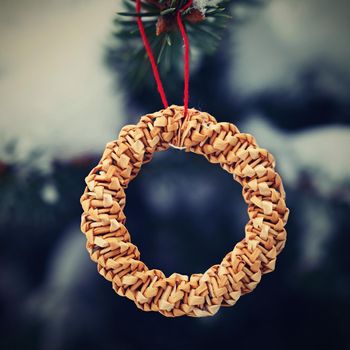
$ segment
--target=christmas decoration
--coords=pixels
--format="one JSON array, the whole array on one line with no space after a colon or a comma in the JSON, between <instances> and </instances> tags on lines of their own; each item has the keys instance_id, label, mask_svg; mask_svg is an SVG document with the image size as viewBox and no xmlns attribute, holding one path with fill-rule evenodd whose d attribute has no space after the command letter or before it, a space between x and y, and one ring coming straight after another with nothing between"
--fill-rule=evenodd
<instances>
[{"instance_id":1,"label":"christmas decoration","mask_svg":"<svg viewBox=\"0 0 350 350\"><path fill-rule=\"evenodd\" d=\"M123 127L117 140L108 144L99 163L86 178L87 186L81 200L84 212L82 218L81 228L87 239L87 249L92 260L97 263L99 273L112 283L114 290L119 294L133 300L138 307L145 311L158 311L169 318L185 315L199 317L214 315L221 306L230 306L235 304L240 296L253 290L261 279L261 275L274 270L277 256L284 247L286 239L285 225L288 217L289 211L285 203L285 194L280 176L275 170L275 162L273 156L266 150L259 147L252 135L240 133L235 125L228 123L219 123L210 114L189 108L189 42L182 15L187 14L193 4L193 0L178 2L182 5L175 7L175 19L184 44L184 106L168 105L167 99L152 50L141 17L141 0L136 0L136 21L149 59L160 96L164 107L161 111L143 116L137 124ZM126 200L125 190L131 180L136 177L143 164L149 162L155 152L168 149L170 146L205 156L212 163L218 163L242 185L244 199L248 205L249 220L245 228L245 238L238 243L231 252L226 255L220 264L214 265L203 274L194 274L189 277L176 273L166 277L162 271L148 268L141 260L139 250L131 241L131 237L126 227L126 218L124 211ZM161 7L168 1L151 1Z\"/></svg>"},{"instance_id":2,"label":"christmas decoration","mask_svg":"<svg viewBox=\"0 0 350 350\"><path fill-rule=\"evenodd\" d=\"M84 211L81 228L87 239L87 248L92 260L97 263L99 273L112 283L114 289L117 293L134 301L138 307L145 311L158 311L167 316L172 317L185 315L201 317L214 315L221 306L234 305L240 296L253 290L259 282L262 274L273 271L275 267L276 257L284 247L286 238L285 224L288 216L282 182L274 167L275 162L271 154L259 147L252 135L240 133L234 125L229 123L219 123L209 114L192 109L188 109L188 118L184 119L184 107L172 106L158 112L143 116L137 124L123 127L116 141L108 143L100 162L86 178L87 187L81 201ZM203 274L194 274L189 277L175 273L167 278L161 270L149 269L140 259L140 251L131 241L130 235L125 225L126 219L124 212L126 198L124 190L140 170L142 165L150 161L154 152L168 149L171 145L204 156L212 163L217 163L234 177L243 187L243 196L248 206L249 221L245 229L245 237L218 265L214 265Z\"/></svg>"}]
</instances>

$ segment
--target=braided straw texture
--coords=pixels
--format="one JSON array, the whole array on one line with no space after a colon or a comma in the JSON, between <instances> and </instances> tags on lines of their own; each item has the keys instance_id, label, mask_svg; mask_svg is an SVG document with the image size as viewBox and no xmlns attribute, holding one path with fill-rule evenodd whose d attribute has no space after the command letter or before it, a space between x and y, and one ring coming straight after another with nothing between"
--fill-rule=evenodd
<instances>
[{"instance_id":1,"label":"braided straw texture","mask_svg":"<svg viewBox=\"0 0 350 350\"><path fill-rule=\"evenodd\" d=\"M273 156L266 150L259 147L253 136L239 132L235 125L228 123L219 123L209 114L192 109L188 109L188 116L184 118L183 107L173 105L166 109L142 117L137 125L128 125L123 127L116 141L108 143L99 163L86 178L87 186L81 200L83 211L81 228L87 239L87 248L92 260L97 263L99 273L112 282L113 288L118 294L133 300L138 307L145 311L157 311L166 316L173 317L185 315L199 317L214 315L221 306L230 306L235 304L241 295L252 291L260 281L261 275L273 271L275 267L276 257L284 247L286 240L285 226L289 211L285 203L285 194L280 176L274 169L275 165ZM168 149L170 145L205 156L212 163L219 163L222 168L233 175L243 188L242 193L245 201L248 205L249 220L245 227L245 237L225 256L220 264L213 265L204 274L194 274L189 277L176 273L166 277L162 271L148 268L140 259L140 253L137 247L131 243L130 235L125 225L126 218L123 211L126 203L125 189L131 180L136 177L143 164L150 161L154 152Z\"/></svg>"}]
</instances>

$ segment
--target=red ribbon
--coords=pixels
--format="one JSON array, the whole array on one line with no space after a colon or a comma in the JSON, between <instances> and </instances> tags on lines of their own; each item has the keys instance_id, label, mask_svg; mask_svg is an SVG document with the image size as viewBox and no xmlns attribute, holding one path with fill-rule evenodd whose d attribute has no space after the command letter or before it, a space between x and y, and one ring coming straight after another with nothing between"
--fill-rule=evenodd
<instances>
[{"instance_id":1,"label":"red ribbon","mask_svg":"<svg viewBox=\"0 0 350 350\"><path fill-rule=\"evenodd\" d=\"M181 16L182 12L188 9L192 4L193 0L190 0L185 6L178 10L176 15L177 23L179 27L184 44L184 116L187 116L189 100L189 42L185 27L182 21ZM153 73L157 86L158 91L165 109L168 107L168 103L162 82L159 73L158 69L152 50L145 31L141 16L137 16L137 22L141 37L150 61ZM139 14L141 13L141 0L136 0L136 13Z\"/></svg>"}]
</instances>

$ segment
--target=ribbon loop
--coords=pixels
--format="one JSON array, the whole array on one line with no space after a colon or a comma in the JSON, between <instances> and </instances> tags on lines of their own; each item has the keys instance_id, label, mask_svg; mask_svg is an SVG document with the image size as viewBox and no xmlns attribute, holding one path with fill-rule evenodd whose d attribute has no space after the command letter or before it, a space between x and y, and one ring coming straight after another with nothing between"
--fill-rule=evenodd
<instances>
[{"instance_id":1,"label":"ribbon loop","mask_svg":"<svg viewBox=\"0 0 350 350\"><path fill-rule=\"evenodd\" d=\"M184 116L187 117L189 100L189 42L185 27L182 21L181 16L183 12L189 8L192 4L193 0L189 0L187 4L177 11L176 18L177 22L184 44L184 110ZM157 86L158 91L160 95L164 108L168 108L168 102L160 76L154 55L151 48L150 44L145 31L141 16L137 16L136 18L141 37L151 64L152 69L153 73ZM139 14L141 13L141 0L136 0L136 13Z\"/></svg>"}]
</instances>

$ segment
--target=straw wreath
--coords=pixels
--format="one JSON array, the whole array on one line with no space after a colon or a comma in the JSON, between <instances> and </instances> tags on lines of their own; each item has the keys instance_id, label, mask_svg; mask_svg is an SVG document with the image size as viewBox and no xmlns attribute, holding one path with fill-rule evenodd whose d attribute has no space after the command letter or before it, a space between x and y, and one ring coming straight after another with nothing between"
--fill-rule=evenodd
<instances>
[{"instance_id":1,"label":"straw wreath","mask_svg":"<svg viewBox=\"0 0 350 350\"><path fill-rule=\"evenodd\" d=\"M87 239L87 248L92 260L97 263L99 273L112 283L115 292L132 300L143 311L157 311L166 316L173 317L185 315L199 317L214 315L221 306L230 306L235 304L240 296L252 291L258 284L262 275L274 270L277 256L284 247L286 240L285 226L289 211L285 203L285 194L280 176L274 169L275 165L273 156L266 150L259 147L252 135L240 133L236 126L230 123L219 123L210 114L192 109L188 109L188 116L184 118L183 107L173 105L158 112L143 116L137 124L123 127L116 141L108 143L99 163L86 178L87 186L81 200L83 211L81 228ZM125 206L126 198L124 190L140 170L142 165L150 161L154 152L168 149L172 145L204 156L212 163L217 163L234 177L243 187L243 197L248 206L249 220L245 227L245 237L223 259L220 264L214 265L202 274L194 274L189 277L176 273L166 277L162 271L148 268L140 259L140 253L137 247L131 243L131 237L125 225L126 219L123 211Z\"/></svg>"}]
</instances>

